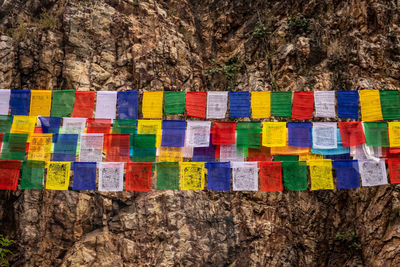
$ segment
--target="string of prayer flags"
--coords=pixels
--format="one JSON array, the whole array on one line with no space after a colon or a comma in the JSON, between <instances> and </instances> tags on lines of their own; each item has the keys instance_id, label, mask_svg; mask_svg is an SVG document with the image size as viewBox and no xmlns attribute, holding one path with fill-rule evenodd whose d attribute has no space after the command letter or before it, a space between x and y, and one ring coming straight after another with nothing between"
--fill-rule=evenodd
<instances>
[{"instance_id":1,"label":"string of prayer flags","mask_svg":"<svg viewBox=\"0 0 400 267\"><path fill-rule=\"evenodd\" d=\"M248 148L248 156L247 161L271 161L272 159L271 153L270 152L270 148L261 146L260 149L258 149Z\"/></svg>"},{"instance_id":2,"label":"string of prayer flags","mask_svg":"<svg viewBox=\"0 0 400 267\"><path fill-rule=\"evenodd\" d=\"M82 162L100 162L102 161L102 157L103 143L104 135L102 134L91 133L87 134L82 134L80 137L80 144L79 161Z\"/></svg>"},{"instance_id":3,"label":"string of prayer flags","mask_svg":"<svg viewBox=\"0 0 400 267\"><path fill-rule=\"evenodd\" d=\"M181 190L204 190L204 169L205 165L204 162L180 162L180 167L181 171L180 172Z\"/></svg>"},{"instance_id":4,"label":"string of prayer flags","mask_svg":"<svg viewBox=\"0 0 400 267\"><path fill-rule=\"evenodd\" d=\"M6 133L10 132L13 119L13 116L10 116L0 115L0 133Z\"/></svg>"},{"instance_id":5,"label":"string of prayer flags","mask_svg":"<svg viewBox=\"0 0 400 267\"><path fill-rule=\"evenodd\" d=\"M193 150L192 161L195 162L214 162L216 157L216 146L214 145L210 142L208 147L194 147Z\"/></svg>"},{"instance_id":6,"label":"string of prayer flags","mask_svg":"<svg viewBox=\"0 0 400 267\"><path fill-rule=\"evenodd\" d=\"M251 94L251 108L252 118L256 119L269 118L271 115L271 92L269 91L252 91Z\"/></svg>"},{"instance_id":7,"label":"string of prayer flags","mask_svg":"<svg viewBox=\"0 0 400 267\"><path fill-rule=\"evenodd\" d=\"M237 122L236 130L237 134L237 147L242 148L254 148L258 149L260 148L261 134L261 123L259 122Z\"/></svg>"},{"instance_id":8,"label":"string of prayer flags","mask_svg":"<svg viewBox=\"0 0 400 267\"><path fill-rule=\"evenodd\" d=\"M74 173L73 180L72 190L95 190L96 188L96 175L97 171L96 162L75 162L73 165L74 169Z\"/></svg>"},{"instance_id":9,"label":"string of prayer flags","mask_svg":"<svg viewBox=\"0 0 400 267\"><path fill-rule=\"evenodd\" d=\"M160 147L161 146L162 134L162 121L160 120L138 120L138 134L149 134L156 135L156 147Z\"/></svg>"},{"instance_id":10,"label":"string of prayer flags","mask_svg":"<svg viewBox=\"0 0 400 267\"><path fill-rule=\"evenodd\" d=\"M390 147L400 147L400 122L388 122L389 140Z\"/></svg>"},{"instance_id":11,"label":"string of prayer flags","mask_svg":"<svg viewBox=\"0 0 400 267\"><path fill-rule=\"evenodd\" d=\"M156 135L148 134L140 134L136 135L134 140L135 140L132 158L134 162L154 162L156 159Z\"/></svg>"},{"instance_id":12,"label":"string of prayer flags","mask_svg":"<svg viewBox=\"0 0 400 267\"><path fill-rule=\"evenodd\" d=\"M282 161L281 164L283 171L284 182L284 186L288 189L294 191L302 191L307 189L307 169L306 162L300 161Z\"/></svg>"},{"instance_id":13,"label":"string of prayer flags","mask_svg":"<svg viewBox=\"0 0 400 267\"><path fill-rule=\"evenodd\" d=\"M100 162L99 165L99 180L98 189L99 191L110 192L114 192L123 191L124 166L124 162Z\"/></svg>"},{"instance_id":14,"label":"string of prayer flags","mask_svg":"<svg viewBox=\"0 0 400 267\"><path fill-rule=\"evenodd\" d=\"M391 184L396 184L400 183L400 159L398 158L389 158L388 161L388 165L390 180Z\"/></svg>"},{"instance_id":15,"label":"string of prayer flags","mask_svg":"<svg viewBox=\"0 0 400 267\"><path fill-rule=\"evenodd\" d=\"M129 162L130 156L130 135L128 134L108 134L104 136L104 147L106 152L106 156L105 161L108 162Z\"/></svg>"},{"instance_id":16,"label":"string of prayer flags","mask_svg":"<svg viewBox=\"0 0 400 267\"><path fill-rule=\"evenodd\" d=\"M186 112L187 116L189 116L199 118L205 118L206 114L207 96L207 92L187 92L186 95Z\"/></svg>"},{"instance_id":17,"label":"string of prayer flags","mask_svg":"<svg viewBox=\"0 0 400 267\"><path fill-rule=\"evenodd\" d=\"M292 115L292 92L290 91L272 91L271 94L271 116L287 117L291 117Z\"/></svg>"},{"instance_id":18,"label":"string of prayer flags","mask_svg":"<svg viewBox=\"0 0 400 267\"><path fill-rule=\"evenodd\" d=\"M362 186L375 186L387 184L387 176L386 171L385 160L384 159L380 159L378 160L358 160L360 174L362 182Z\"/></svg>"},{"instance_id":19,"label":"string of prayer flags","mask_svg":"<svg viewBox=\"0 0 400 267\"><path fill-rule=\"evenodd\" d=\"M221 119L225 118L227 110L228 94L228 92L220 92L210 91L208 92L207 101L207 119L212 118L217 119Z\"/></svg>"},{"instance_id":20,"label":"string of prayer flags","mask_svg":"<svg viewBox=\"0 0 400 267\"><path fill-rule=\"evenodd\" d=\"M258 191L258 166L257 162L231 162L232 173L233 181L233 191Z\"/></svg>"},{"instance_id":21,"label":"string of prayer flags","mask_svg":"<svg viewBox=\"0 0 400 267\"><path fill-rule=\"evenodd\" d=\"M85 118L92 118L93 116L94 109L96 96L96 91L75 91L75 98L74 105L72 113L72 117Z\"/></svg>"},{"instance_id":22,"label":"string of prayer flags","mask_svg":"<svg viewBox=\"0 0 400 267\"><path fill-rule=\"evenodd\" d=\"M282 147L287 145L287 133L286 122L263 122L262 131L262 145L268 147Z\"/></svg>"},{"instance_id":23,"label":"string of prayer flags","mask_svg":"<svg viewBox=\"0 0 400 267\"><path fill-rule=\"evenodd\" d=\"M163 120L162 123L162 139L161 146L170 147L183 147L185 143L186 121L180 120Z\"/></svg>"},{"instance_id":24,"label":"string of prayer flags","mask_svg":"<svg viewBox=\"0 0 400 267\"><path fill-rule=\"evenodd\" d=\"M15 115L17 116L13 116L13 120L10 132L13 133L25 133L29 134L34 132L36 123L37 121L37 117L35 116L31 116Z\"/></svg>"},{"instance_id":25,"label":"string of prayer flags","mask_svg":"<svg viewBox=\"0 0 400 267\"><path fill-rule=\"evenodd\" d=\"M288 133L288 138L289 136L288 144L289 146L300 147L311 147L312 143L312 124L309 122L289 122L287 123Z\"/></svg>"},{"instance_id":26,"label":"string of prayer flags","mask_svg":"<svg viewBox=\"0 0 400 267\"><path fill-rule=\"evenodd\" d=\"M182 114L185 112L185 105L186 93L183 91L165 91L164 94L164 111L165 115L169 115Z\"/></svg>"},{"instance_id":27,"label":"string of prayer flags","mask_svg":"<svg viewBox=\"0 0 400 267\"><path fill-rule=\"evenodd\" d=\"M361 110L362 120L366 122L383 120L381 107L380 96L379 90L359 90Z\"/></svg>"},{"instance_id":28,"label":"string of prayer flags","mask_svg":"<svg viewBox=\"0 0 400 267\"><path fill-rule=\"evenodd\" d=\"M297 91L293 93L292 119L297 119L301 120L312 119L313 115L314 99L314 92L312 91Z\"/></svg>"},{"instance_id":29,"label":"string of prayer flags","mask_svg":"<svg viewBox=\"0 0 400 267\"><path fill-rule=\"evenodd\" d=\"M96 106L95 118L98 119L115 119L116 117L117 96L117 92L115 91L98 91L97 93Z\"/></svg>"},{"instance_id":30,"label":"string of prayer flags","mask_svg":"<svg viewBox=\"0 0 400 267\"><path fill-rule=\"evenodd\" d=\"M54 137L55 142L54 143L54 147L52 160L55 161L69 161L74 162L76 157L77 146L78 140L78 135L76 134L59 134Z\"/></svg>"},{"instance_id":31,"label":"string of prayer flags","mask_svg":"<svg viewBox=\"0 0 400 267\"><path fill-rule=\"evenodd\" d=\"M314 93L315 103L316 117L330 118L334 118L336 117L335 104L335 91L315 91Z\"/></svg>"},{"instance_id":32,"label":"string of prayer flags","mask_svg":"<svg viewBox=\"0 0 400 267\"><path fill-rule=\"evenodd\" d=\"M207 170L208 174L208 190L215 191L229 191L230 189L231 172L230 163L228 162L210 162L206 163L206 165Z\"/></svg>"},{"instance_id":33,"label":"string of prayer flags","mask_svg":"<svg viewBox=\"0 0 400 267\"><path fill-rule=\"evenodd\" d=\"M186 135L185 146L190 147L209 147L210 142L210 138L211 122L209 121L187 121L187 131Z\"/></svg>"},{"instance_id":34,"label":"string of prayer flags","mask_svg":"<svg viewBox=\"0 0 400 267\"><path fill-rule=\"evenodd\" d=\"M347 147L360 145L366 143L363 127L361 123L362 122L339 122L338 124L340 131L341 137L343 144L343 146Z\"/></svg>"},{"instance_id":35,"label":"string of prayer flags","mask_svg":"<svg viewBox=\"0 0 400 267\"><path fill-rule=\"evenodd\" d=\"M39 133L35 133L30 136L30 140L27 160L38 161L49 161L51 160L51 156L52 142L53 138L51 133L45 133L41 134Z\"/></svg>"},{"instance_id":36,"label":"string of prayer flags","mask_svg":"<svg viewBox=\"0 0 400 267\"><path fill-rule=\"evenodd\" d=\"M161 162L179 162L183 161L182 147L161 147L159 148L158 149L158 161Z\"/></svg>"},{"instance_id":37,"label":"string of prayer flags","mask_svg":"<svg viewBox=\"0 0 400 267\"><path fill-rule=\"evenodd\" d=\"M399 91L397 90L383 90L379 91L381 107L382 116L384 120L396 120L400 119L400 98Z\"/></svg>"},{"instance_id":38,"label":"string of prayer flags","mask_svg":"<svg viewBox=\"0 0 400 267\"><path fill-rule=\"evenodd\" d=\"M72 113L74 105L75 97L75 90L54 90L53 93L51 112L51 116L54 117L70 117Z\"/></svg>"},{"instance_id":39,"label":"string of prayer flags","mask_svg":"<svg viewBox=\"0 0 400 267\"><path fill-rule=\"evenodd\" d=\"M149 192L151 188L151 184L152 168L153 163L134 163L130 162L125 164L126 173L125 190L128 191L132 191Z\"/></svg>"},{"instance_id":40,"label":"string of prayer flags","mask_svg":"<svg viewBox=\"0 0 400 267\"><path fill-rule=\"evenodd\" d=\"M99 133L106 134L110 133L111 125L111 119L98 119L88 118L87 121L87 127L86 132L89 133Z\"/></svg>"},{"instance_id":41,"label":"string of prayer flags","mask_svg":"<svg viewBox=\"0 0 400 267\"><path fill-rule=\"evenodd\" d=\"M37 189L41 190L43 187L43 179L44 175L45 163L44 161L31 161L27 160L22 162L21 171L22 172L21 177L21 184L20 189ZM74 180L75 178L75 173L74 175Z\"/></svg>"},{"instance_id":42,"label":"string of prayer flags","mask_svg":"<svg viewBox=\"0 0 400 267\"><path fill-rule=\"evenodd\" d=\"M48 90L31 90L30 113L29 111L29 116L46 116L46 117L50 116L51 105L52 95L52 91Z\"/></svg>"},{"instance_id":43,"label":"string of prayer flags","mask_svg":"<svg viewBox=\"0 0 400 267\"><path fill-rule=\"evenodd\" d=\"M364 124L363 122L365 136L366 138L366 144L369 146L385 147L389 147L388 126L387 122L365 122Z\"/></svg>"},{"instance_id":44,"label":"string of prayer flags","mask_svg":"<svg viewBox=\"0 0 400 267\"><path fill-rule=\"evenodd\" d=\"M251 117L251 110L250 103L251 105L250 98L250 93L248 92L229 92L229 107L230 117L232 118L236 118Z\"/></svg>"},{"instance_id":45,"label":"string of prayer flags","mask_svg":"<svg viewBox=\"0 0 400 267\"><path fill-rule=\"evenodd\" d=\"M333 149L337 148L337 124L334 122L314 122L313 124L312 133L313 143L312 147L315 149Z\"/></svg>"},{"instance_id":46,"label":"string of prayer flags","mask_svg":"<svg viewBox=\"0 0 400 267\"><path fill-rule=\"evenodd\" d=\"M157 119L161 119L163 114L163 91L151 92L147 91L143 93L142 106L142 110L143 118Z\"/></svg>"},{"instance_id":47,"label":"string of prayer flags","mask_svg":"<svg viewBox=\"0 0 400 267\"><path fill-rule=\"evenodd\" d=\"M345 118L358 119L359 107L359 95L358 91L337 91L338 109L338 117L343 118Z\"/></svg>"},{"instance_id":48,"label":"string of prayer flags","mask_svg":"<svg viewBox=\"0 0 400 267\"><path fill-rule=\"evenodd\" d=\"M1 153L0 160L24 160L25 156L27 140L28 138L28 134L12 133L4 133L3 139L3 143Z\"/></svg>"},{"instance_id":49,"label":"string of prayer flags","mask_svg":"<svg viewBox=\"0 0 400 267\"><path fill-rule=\"evenodd\" d=\"M309 166L310 172L311 186L311 190L332 190L334 189L332 169L332 161L329 159L324 159L322 160L313 160L307 161L307 165Z\"/></svg>"},{"instance_id":50,"label":"string of prayer flags","mask_svg":"<svg viewBox=\"0 0 400 267\"><path fill-rule=\"evenodd\" d=\"M40 125L41 123L42 133L47 133L58 134L60 129L61 123L61 118L59 117L39 117Z\"/></svg>"},{"instance_id":51,"label":"string of prayer flags","mask_svg":"<svg viewBox=\"0 0 400 267\"><path fill-rule=\"evenodd\" d=\"M177 162L158 162L160 163L156 163L157 179L157 189L160 190L179 190L179 163Z\"/></svg>"},{"instance_id":52,"label":"string of prayer flags","mask_svg":"<svg viewBox=\"0 0 400 267\"><path fill-rule=\"evenodd\" d=\"M214 122L214 126L212 132L212 144L217 145L231 145L235 144L235 138L236 122L229 122L225 121L223 122L217 121L219 122Z\"/></svg>"},{"instance_id":53,"label":"string of prayer flags","mask_svg":"<svg viewBox=\"0 0 400 267\"><path fill-rule=\"evenodd\" d=\"M260 172L260 190L263 192L274 192L283 191L282 173L281 162L259 162L258 164Z\"/></svg>"},{"instance_id":54,"label":"string of prayer flags","mask_svg":"<svg viewBox=\"0 0 400 267\"><path fill-rule=\"evenodd\" d=\"M4 89L0 90L0 115L8 115L9 113L10 104L11 90L9 89Z\"/></svg>"},{"instance_id":55,"label":"string of prayer flags","mask_svg":"<svg viewBox=\"0 0 400 267\"><path fill-rule=\"evenodd\" d=\"M68 190L70 175L71 163L69 162L57 162L51 161L53 162L48 162L47 166L47 170L46 189L55 190Z\"/></svg>"},{"instance_id":56,"label":"string of prayer flags","mask_svg":"<svg viewBox=\"0 0 400 267\"><path fill-rule=\"evenodd\" d=\"M333 161L333 166L335 169L337 185L338 190L339 189L352 189L360 187L360 177L358 168L358 164L357 160L343 160L341 161Z\"/></svg>"},{"instance_id":57,"label":"string of prayer flags","mask_svg":"<svg viewBox=\"0 0 400 267\"><path fill-rule=\"evenodd\" d=\"M11 89L10 103L11 115L29 115L30 106L31 92L30 90L13 89L12 91Z\"/></svg>"},{"instance_id":58,"label":"string of prayer flags","mask_svg":"<svg viewBox=\"0 0 400 267\"><path fill-rule=\"evenodd\" d=\"M134 119L134 120L138 119L138 112L139 100L138 91L136 90L132 90L130 91L119 91L118 94L118 119Z\"/></svg>"},{"instance_id":59,"label":"string of prayer flags","mask_svg":"<svg viewBox=\"0 0 400 267\"><path fill-rule=\"evenodd\" d=\"M8 160L4 161L0 161L0 190L11 190L16 191L21 167L21 161L17 160Z\"/></svg>"}]
</instances>

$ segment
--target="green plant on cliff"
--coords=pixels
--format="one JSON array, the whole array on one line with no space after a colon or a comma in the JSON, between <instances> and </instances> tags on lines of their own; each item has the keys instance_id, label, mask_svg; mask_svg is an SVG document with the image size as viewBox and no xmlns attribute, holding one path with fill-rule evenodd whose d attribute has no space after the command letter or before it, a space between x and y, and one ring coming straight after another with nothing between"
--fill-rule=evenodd
<instances>
[{"instance_id":1,"label":"green plant on cliff","mask_svg":"<svg viewBox=\"0 0 400 267\"><path fill-rule=\"evenodd\" d=\"M45 11L40 14L40 18L37 24L39 28L43 29L44 30L54 30L57 26L57 21L55 17L46 11Z\"/></svg>"},{"instance_id":2,"label":"green plant on cliff","mask_svg":"<svg viewBox=\"0 0 400 267\"><path fill-rule=\"evenodd\" d=\"M211 65L214 66L210 68L206 68L206 77L210 79L210 78L214 77L215 74L220 74L224 75L225 78L227 83L227 87L229 90L233 90L235 88L236 84L236 78L237 74L245 68L245 64L240 60L238 56L233 56L224 62L223 64L219 63L214 59L211 60Z\"/></svg>"},{"instance_id":3,"label":"green plant on cliff","mask_svg":"<svg viewBox=\"0 0 400 267\"><path fill-rule=\"evenodd\" d=\"M7 248L9 247L16 242L7 238L0 234L0 265L1 267L5 266L9 266L9 263L6 256L14 254Z\"/></svg>"},{"instance_id":4,"label":"green plant on cliff","mask_svg":"<svg viewBox=\"0 0 400 267\"><path fill-rule=\"evenodd\" d=\"M348 231L344 232L337 232L335 238L337 240L347 248L352 255L356 250L361 250L362 247L359 241L359 238L357 234L353 231Z\"/></svg>"},{"instance_id":5,"label":"green plant on cliff","mask_svg":"<svg viewBox=\"0 0 400 267\"><path fill-rule=\"evenodd\" d=\"M302 16L299 14L295 15L295 16L288 19L288 23L290 30L296 34L301 34L305 33L307 34L311 33L310 21L306 18Z\"/></svg>"},{"instance_id":6,"label":"green plant on cliff","mask_svg":"<svg viewBox=\"0 0 400 267\"><path fill-rule=\"evenodd\" d=\"M262 39L266 38L269 34L271 34L270 30L264 24L259 21L256 24L252 34L254 38L258 39Z\"/></svg>"}]
</instances>

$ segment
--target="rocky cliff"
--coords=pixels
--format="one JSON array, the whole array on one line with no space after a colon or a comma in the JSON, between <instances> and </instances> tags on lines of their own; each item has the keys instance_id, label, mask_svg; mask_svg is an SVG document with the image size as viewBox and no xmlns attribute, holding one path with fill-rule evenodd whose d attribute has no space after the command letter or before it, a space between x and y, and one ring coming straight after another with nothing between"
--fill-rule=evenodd
<instances>
[{"instance_id":1,"label":"rocky cliff","mask_svg":"<svg viewBox=\"0 0 400 267\"><path fill-rule=\"evenodd\" d=\"M0 0L0 88L103 90L322 90L400 89L400 2L396 0L303 1L185 0ZM400 187L394 185L345 191L291 192L269 193L152 191L148 193L123 192L115 193L33 190L0 193L0 231L17 241L11 261L15 266L274 266L400 266Z\"/></svg>"}]
</instances>

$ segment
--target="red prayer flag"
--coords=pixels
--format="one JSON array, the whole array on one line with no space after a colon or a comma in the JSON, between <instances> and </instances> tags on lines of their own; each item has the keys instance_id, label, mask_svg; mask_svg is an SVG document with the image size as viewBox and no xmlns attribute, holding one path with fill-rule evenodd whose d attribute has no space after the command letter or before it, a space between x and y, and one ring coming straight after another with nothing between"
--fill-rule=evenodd
<instances>
[{"instance_id":1,"label":"red prayer flag","mask_svg":"<svg viewBox=\"0 0 400 267\"><path fill-rule=\"evenodd\" d=\"M399 158L393 159L395 158L391 158L389 159L388 160L389 173L390 181L393 185L394 184L400 183L400 160Z\"/></svg>"},{"instance_id":2,"label":"red prayer flag","mask_svg":"<svg viewBox=\"0 0 400 267\"><path fill-rule=\"evenodd\" d=\"M277 161L273 162L272 161L270 162L259 162L260 177L260 181L261 191L266 192L270 192L283 191L282 174L281 166L281 162Z\"/></svg>"},{"instance_id":3,"label":"red prayer flag","mask_svg":"<svg viewBox=\"0 0 400 267\"><path fill-rule=\"evenodd\" d=\"M111 119L96 119L90 118L88 119L87 120L87 133L101 133L106 134L110 133L111 123Z\"/></svg>"},{"instance_id":4,"label":"red prayer flag","mask_svg":"<svg viewBox=\"0 0 400 267\"><path fill-rule=\"evenodd\" d=\"M187 116L189 116L199 118L205 118L206 113L207 97L207 92L187 92L186 95L186 108Z\"/></svg>"},{"instance_id":5,"label":"red prayer flag","mask_svg":"<svg viewBox=\"0 0 400 267\"><path fill-rule=\"evenodd\" d=\"M389 159L390 158L400 158L399 150L400 149L396 148L383 147L381 148L382 154L381 158Z\"/></svg>"},{"instance_id":6,"label":"red prayer flag","mask_svg":"<svg viewBox=\"0 0 400 267\"><path fill-rule=\"evenodd\" d=\"M314 92L312 91L295 91L293 95L292 117L292 119L300 119L298 120L312 119L313 115L314 97Z\"/></svg>"},{"instance_id":7,"label":"red prayer flag","mask_svg":"<svg viewBox=\"0 0 400 267\"><path fill-rule=\"evenodd\" d=\"M71 117L91 118L93 117L94 105L95 101L96 93L95 91L76 91L75 94L75 98L74 105Z\"/></svg>"},{"instance_id":8,"label":"red prayer flag","mask_svg":"<svg viewBox=\"0 0 400 267\"><path fill-rule=\"evenodd\" d=\"M212 144L215 145L228 145L235 144L235 138L236 122L214 122L214 126L212 132Z\"/></svg>"},{"instance_id":9,"label":"red prayer flag","mask_svg":"<svg viewBox=\"0 0 400 267\"><path fill-rule=\"evenodd\" d=\"M129 162L130 148L130 135L128 134L106 134L104 140L104 151L106 152L106 156L105 161L108 162Z\"/></svg>"},{"instance_id":10,"label":"red prayer flag","mask_svg":"<svg viewBox=\"0 0 400 267\"><path fill-rule=\"evenodd\" d=\"M126 179L125 190L128 191L134 191L149 192L151 187L152 165L154 163L134 163L130 162L132 163L127 163L125 164L126 174Z\"/></svg>"},{"instance_id":11,"label":"red prayer flag","mask_svg":"<svg viewBox=\"0 0 400 267\"><path fill-rule=\"evenodd\" d=\"M21 161L15 160L3 160L5 161L0 161L0 190L11 190L15 191L17 188L18 180L20 172L21 165Z\"/></svg>"},{"instance_id":12,"label":"red prayer flag","mask_svg":"<svg viewBox=\"0 0 400 267\"><path fill-rule=\"evenodd\" d=\"M339 122L338 124L340 131L342 142L344 147L354 146L359 145L366 143L366 141L363 129L361 122Z\"/></svg>"},{"instance_id":13,"label":"red prayer flag","mask_svg":"<svg viewBox=\"0 0 400 267\"><path fill-rule=\"evenodd\" d=\"M259 149L252 148L248 148L248 161L272 161L272 157L270 153L270 148L261 146L261 148Z\"/></svg>"}]
</instances>

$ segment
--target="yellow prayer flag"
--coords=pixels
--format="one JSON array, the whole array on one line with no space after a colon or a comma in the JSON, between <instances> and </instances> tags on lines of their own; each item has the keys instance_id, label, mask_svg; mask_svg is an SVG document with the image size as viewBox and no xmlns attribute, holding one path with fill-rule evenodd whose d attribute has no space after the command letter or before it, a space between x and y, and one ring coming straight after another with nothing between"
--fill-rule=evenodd
<instances>
[{"instance_id":1,"label":"yellow prayer flag","mask_svg":"<svg viewBox=\"0 0 400 267\"><path fill-rule=\"evenodd\" d=\"M68 190L70 175L71 162L48 162L47 165L47 170L46 189L57 190Z\"/></svg>"},{"instance_id":2,"label":"yellow prayer flag","mask_svg":"<svg viewBox=\"0 0 400 267\"><path fill-rule=\"evenodd\" d=\"M204 162L180 162L180 166L181 172L180 170L181 184L181 190L203 190L204 188Z\"/></svg>"},{"instance_id":3,"label":"yellow prayer flag","mask_svg":"<svg viewBox=\"0 0 400 267\"><path fill-rule=\"evenodd\" d=\"M320 189L333 190L334 188L332 170L332 163L330 159L326 159L322 160L313 160L307 161L307 165L309 166L311 183L311 190L322 190Z\"/></svg>"},{"instance_id":4,"label":"yellow prayer flag","mask_svg":"<svg viewBox=\"0 0 400 267\"><path fill-rule=\"evenodd\" d=\"M271 155L301 155L308 154L310 150L310 148L306 147L300 147L287 146L283 147L272 147L271 150Z\"/></svg>"},{"instance_id":5,"label":"yellow prayer flag","mask_svg":"<svg viewBox=\"0 0 400 267\"><path fill-rule=\"evenodd\" d=\"M156 147L161 147L162 127L162 121L160 120L138 120L138 134L152 134L156 135Z\"/></svg>"},{"instance_id":6,"label":"yellow prayer flag","mask_svg":"<svg viewBox=\"0 0 400 267\"><path fill-rule=\"evenodd\" d=\"M47 133L43 134L37 133L35 133L30 136L29 150L28 153L28 160L45 161L49 161L51 160L52 138L52 134Z\"/></svg>"},{"instance_id":7,"label":"yellow prayer flag","mask_svg":"<svg viewBox=\"0 0 400 267\"><path fill-rule=\"evenodd\" d=\"M383 118L381 108L380 97L379 90L360 90L359 92L360 96L360 100L361 110L362 120L366 122L371 121L376 121L383 120Z\"/></svg>"},{"instance_id":8,"label":"yellow prayer flag","mask_svg":"<svg viewBox=\"0 0 400 267\"><path fill-rule=\"evenodd\" d=\"M299 161L304 161L315 160L324 159L323 155L316 154L312 153L307 153L309 154L299 155Z\"/></svg>"},{"instance_id":9,"label":"yellow prayer flag","mask_svg":"<svg viewBox=\"0 0 400 267\"><path fill-rule=\"evenodd\" d=\"M151 92L147 91L143 93L142 108L143 118L162 118L163 113L163 91Z\"/></svg>"},{"instance_id":10,"label":"yellow prayer flag","mask_svg":"<svg viewBox=\"0 0 400 267\"><path fill-rule=\"evenodd\" d=\"M286 122L263 122L262 135L262 146L271 147L285 147L287 143L287 133Z\"/></svg>"},{"instance_id":11,"label":"yellow prayer flag","mask_svg":"<svg viewBox=\"0 0 400 267\"><path fill-rule=\"evenodd\" d=\"M161 162L179 162L183 161L182 148L183 147L160 147L158 153L159 151L158 157L158 161Z\"/></svg>"},{"instance_id":12,"label":"yellow prayer flag","mask_svg":"<svg viewBox=\"0 0 400 267\"><path fill-rule=\"evenodd\" d=\"M36 123L37 121L37 117L35 116L29 116L19 115L15 115L14 117L13 115L13 120L11 128L11 133L25 133L30 134L34 132Z\"/></svg>"},{"instance_id":13,"label":"yellow prayer flag","mask_svg":"<svg viewBox=\"0 0 400 267\"><path fill-rule=\"evenodd\" d=\"M50 90L31 90L31 94L30 111L29 115L32 116L50 116L51 105L52 95L52 91Z\"/></svg>"},{"instance_id":14,"label":"yellow prayer flag","mask_svg":"<svg viewBox=\"0 0 400 267\"><path fill-rule=\"evenodd\" d=\"M269 118L271 114L271 92L269 91L252 91L251 94L251 100L252 118Z\"/></svg>"},{"instance_id":15,"label":"yellow prayer flag","mask_svg":"<svg viewBox=\"0 0 400 267\"><path fill-rule=\"evenodd\" d=\"M389 136L389 141L390 147L400 147L400 122L388 122Z\"/></svg>"}]
</instances>

